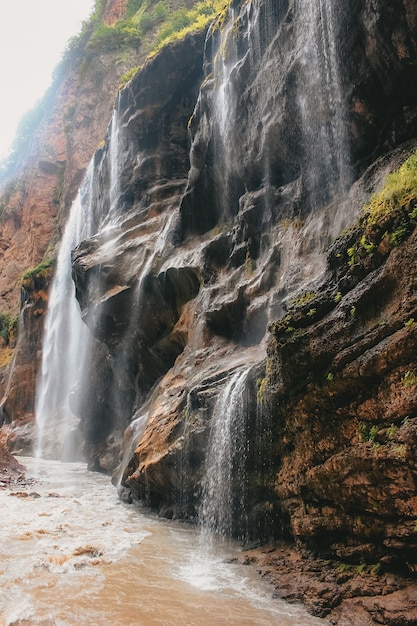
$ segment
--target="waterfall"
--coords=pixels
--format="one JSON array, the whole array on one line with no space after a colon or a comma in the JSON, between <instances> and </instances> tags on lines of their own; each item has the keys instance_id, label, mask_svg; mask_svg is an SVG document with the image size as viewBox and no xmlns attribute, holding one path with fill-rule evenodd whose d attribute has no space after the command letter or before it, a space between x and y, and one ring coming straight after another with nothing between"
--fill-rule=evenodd
<instances>
[{"instance_id":1,"label":"waterfall","mask_svg":"<svg viewBox=\"0 0 417 626\"><path fill-rule=\"evenodd\" d=\"M77 456L75 446L80 447L78 442L71 450L71 439L75 434L81 408L86 397L93 347L94 327L100 326L100 307L91 306L88 312L88 328L82 320L72 278L71 252L84 240L96 235L106 247L106 253L110 259L115 252L112 232L120 226L121 216L121 189L120 180L123 169L123 138L118 107L114 111L107 137L107 144L101 160L97 165L94 158L90 164L86 178L71 209L59 250L55 276L52 284L44 332L42 366L37 388L36 409L38 436L36 455L71 460ZM112 356L114 368L120 372L126 369L137 349L137 332L138 320L142 312L142 298L145 278L151 273L155 260L160 257L166 244L174 218L173 214L159 218L160 228L146 244L143 262L132 289L132 306L127 327L119 341L118 349ZM113 407L118 407L121 396L116 384L107 389L107 395ZM102 196L100 192L101 187L107 180L106 193ZM96 278L95 292L99 293L99 279Z\"/></svg>"},{"instance_id":2,"label":"waterfall","mask_svg":"<svg viewBox=\"0 0 417 626\"><path fill-rule=\"evenodd\" d=\"M90 167L85 184L80 190L72 206L59 249L56 270L51 289L44 331L41 371L37 386L36 401L36 416L38 433L36 453L37 457L53 457L72 459L76 453L70 442L70 435L78 421L70 407L69 401L71 393L80 377L85 375L85 366L89 355L91 335L82 321L71 276L71 252L81 240L91 235L90 202L85 203L90 197L90 179L93 171Z\"/></svg>"},{"instance_id":3,"label":"waterfall","mask_svg":"<svg viewBox=\"0 0 417 626\"><path fill-rule=\"evenodd\" d=\"M297 0L299 17L297 22L301 53L298 95L298 102L301 114L302 133L305 153L305 161L303 165L309 202L313 208L325 204L336 194L346 190L351 182L351 175L349 163L349 149L346 128L346 116L337 46L338 28L337 8L331 0L318 0L314 3L309 0Z\"/></svg>"},{"instance_id":4,"label":"waterfall","mask_svg":"<svg viewBox=\"0 0 417 626\"><path fill-rule=\"evenodd\" d=\"M238 371L232 375L221 392L214 407L209 440L206 453L205 474L202 483L202 502L199 515L204 539L213 534L224 536L232 535L235 523L235 514L242 514L244 502L245 478L245 463L247 452L246 400L245 395L248 373L250 368Z\"/></svg>"},{"instance_id":5,"label":"waterfall","mask_svg":"<svg viewBox=\"0 0 417 626\"><path fill-rule=\"evenodd\" d=\"M85 179L71 208L59 249L56 270L51 289L44 331L41 369L36 392L36 417L38 434L36 449L36 457L60 458L64 460L74 460L80 456L79 445L74 437L79 419L75 416L88 382L88 370L92 348L92 335L82 320L72 278L71 253L80 242L93 236L106 223L111 224L111 216L115 211L120 193L118 179L120 167L119 162L120 131L117 110L114 110L110 131L110 142L107 159L110 177L110 187L107 200L107 212L97 214L98 199L95 190L94 158L90 163Z\"/></svg>"},{"instance_id":6,"label":"waterfall","mask_svg":"<svg viewBox=\"0 0 417 626\"><path fill-rule=\"evenodd\" d=\"M110 132L108 148L108 152L109 170L108 174L109 178L109 207L107 216L103 223L110 226L114 220L115 214L117 210L121 194L120 175L122 167L121 161L122 143L119 107L119 98L117 104L113 112L110 128Z\"/></svg>"},{"instance_id":7,"label":"waterfall","mask_svg":"<svg viewBox=\"0 0 417 626\"><path fill-rule=\"evenodd\" d=\"M221 29L217 48L212 61L215 89L213 103L213 111L214 139L215 151L218 163L217 176L218 182L217 203L224 215L236 211L236 193L234 189L235 167L233 151L234 127L238 102L238 97L233 81L233 73L239 61L233 38L233 28L235 20L235 10L230 8L227 22L225 27Z\"/></svg>"}]
</instances>

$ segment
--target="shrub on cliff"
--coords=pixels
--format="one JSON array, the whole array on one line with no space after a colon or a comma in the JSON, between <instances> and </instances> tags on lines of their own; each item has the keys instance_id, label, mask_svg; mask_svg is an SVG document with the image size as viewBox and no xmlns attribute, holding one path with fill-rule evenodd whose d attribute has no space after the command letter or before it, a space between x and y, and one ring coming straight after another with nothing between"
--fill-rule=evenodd
<instances>
[{"instance_id":1,"label":"shrub on cliff","mask_svg":"<svg viewBox=\"0 0 417 626\"><path fill-rule=\"evenodd\" d=\"M14 316L10 314L2 313L0 311L0 337L6 345L11 345L13 342L17 332L18 316Z\"/></svg>"},{"instance_id":2,"label":"shrub on cliff","mask_svg":"<svg viewBox=\"0 0 417 626\"><path fill-rule=\"evenodd\" d=\"M22 277L22 286L27 289L39 289L44 287L45 282L49 282L52 276L55 265L55 260L50 259L42 262L33 268L29 269Z\"/></svg>"}]
</instances>

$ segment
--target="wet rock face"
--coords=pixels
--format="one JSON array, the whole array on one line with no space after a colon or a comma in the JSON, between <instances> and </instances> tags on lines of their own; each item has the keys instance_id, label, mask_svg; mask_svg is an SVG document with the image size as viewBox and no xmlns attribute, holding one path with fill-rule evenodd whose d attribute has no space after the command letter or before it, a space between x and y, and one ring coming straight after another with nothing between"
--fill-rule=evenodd
<instances>
[{"instance_id":1,"label":"wet rock face","mask_svg":"<svg viewBox=\"0 0 417 626\"><path fill-rule=\"evenodd\" d=\"M201 500L202 482L217 399L235 371L247 369L249 394L244 425L249 441L245 454L245 523L237 506L234 510L234 533L251 537L290 536L340 556L355 559L363 549L373 558L393 559L394 543L412 535L414 477L412 448L405 441L412 431L416 407L403 377L412 370L413 326L404 324L415 315L415 293L409 269L415 264L413 237L396 249L350 269L347 250L357 233L355 229L323 253L346 226L351 226L367 198L413 148L388 156L392 149L417 135L417 93L409 78L416 68L416 10L410 2L338 2L326 15L337 47L330 78L317 89L314 82L334 51L311 2L234 2L234 12L221 26L185 39L160 51L122 92L118 105L118 134L114 121L104 147L96 153L94 220L106 216L105 227L73 252L73 276L83 317L98 340L106 345L106 364L97 358L90 397L81 413L94 468L131 419L131 452L125 460L123 482L135 496L146 499L165 515L196 517ZM274 324L265 374L265 349L268 324L283 317L302 294L290 328ZM119 187L112 203L108 200L116 136ZM344 123L333 128L334 103L327 93L332 87ZM145 415L148 421L144 432L134 429ZM379 154L385 157L370 170L365 169ZM234 486L238 483L237 465L232 468ZM344 155L336 152L343 137Z\"/></svg>"},{"instance_id":2,"label":"wet rock face","mask_svg":"<svg viewBox=\"0 0 417 626\"><path fill-rule=\"evenodd\" d=\"M175 235L173 207L177 205L185 186L189 166L187 125L201 81L201 62L205 33L187 37L183 46L168 46L135 78L121 94L117 109L119 117L113 119L106 146L95 154L93 186L93 217L98 235L81 243L73 253L73 277L83 318L96 338L107 346L104 369L101 365L100 347L93 359L97 365L88 396L77 412L83 420L82 429L85 435L91 467L101 468L100 455L107 456L108 438L113 433L120 437L136 408L141 405L155 382L169 370L187 342L187 328L177 326L186 303L198 294L200 287L199 267L162 265ZM110 465L112 469L117 462L118 450L115 445ZM111 189L114 169L118 178L116 194ZM102 230L98 224L107 216L108 227Z\"/></svg>"},{"instance_id":3,"label":"wet rock face","mask_svg":"<svg viewBox=\"0 0 417 626\"><path fill-rule=\"evenodd\" d=\"M293 536L325 553L349 562L382 563L415 571L417 548L415 531L416 503L416 467L415 448L417 404L415 369L417 292L413 273L406 270L415 264L417 249L415 223L411 222L411 236L397 248L376 251L349 265L343 252L350 235L337 244L337 256L330 250L333 268L326 277L326 285L313 294L307 303L288 313L287 321L272 325L273 338L269 351L270 382L265 397L275 415L277 450L277 477L275 489ZM314 313L308 320L308 310Z\"/></svg>"},{"instance_id":4,"label":"wet rock face","mask_svg":"<svg viewBox=\"0 0 417 626\"><path fill-rule=\"evenodd\" d=\"M331 27L336 47L333 51L320 30L319 16L308 12L303 2L287 1L278 3L267 0L237 10L233 30L233 49L222 42L225 67L221 68L217 53L223 33L220 29L214 31L207 44L206 77L191 123L193 138L190 175L181 208L184 233L202 233L237 214L244 195L268 187L268 194L291 190L291 202L274 201L274 219L290 218L307 213L330 198L333 184L339 192L337 178L340 174L334 164L329 164L330 174L325 161L324 147L338 149L331 144L343 141L348 160L344 165L347 183L352 182L376 157L417 133L416 87L412 77L415 72L417 43L415 28L416 8L401 0L389 5L385 1L369 2L337 3L330 12ZM324 103L313 93L321 89L330 90L338 90L337 114L343 117L344 130L337 136L324 138L327 145L320 145L315 152L311 144L317 143ZM223 118L216 82L221 72L226 79L229 101L228 118ZM312 35L312 27L317 31L312 46L324 47L320 58L305 52L305 44ZM335 74L328 82L319 83L326 71ZM334 51L339 69L328 67ZM309 75L316 72L313 81L309 92Z\"/></svg>"}]
</instances>

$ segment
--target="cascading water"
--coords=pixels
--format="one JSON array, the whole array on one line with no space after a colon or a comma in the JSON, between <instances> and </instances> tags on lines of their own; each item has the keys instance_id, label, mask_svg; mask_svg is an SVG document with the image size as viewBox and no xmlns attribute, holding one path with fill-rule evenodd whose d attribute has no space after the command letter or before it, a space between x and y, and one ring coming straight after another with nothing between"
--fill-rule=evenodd
<instances>
[{"instance_id":1,"label":"cascading water","mask_svg":"<svg viewBox=\"0 0 417 626\"><path fill-rule=\"evenodd\" d=\"M114 220L117 210L120 198L121 189L120 184L121 160L121 145L122 147L119 107L119 99L114 110L110 127L110 134L108 147L109 151L108 161L109 163L109 196L108 200L109 204L107 215L104 220L104 225L111 225Z\"/></svg>"},{"instance_id":2,"label":"cascading water","mask_svg":"<svg viewBox=\"0 0 417 626\"><path fill-rule=\"evenodd\" d=\"M321 275L325 267L325 249L351 217L345 215L342 199L351 182L345 110L336 39L338 32L338 17L336 8L330 0L320 0L316 3L309 0L297 0L295 6L298 18L294 30L298 60L293 62L297 73L296 98L300 116L302 146L300 151L303 200L308 207L305 211L306 218L295 225L287 223L276 229L274 245L279 249L280 269L275 292L271 298L270 305L274 315L282 313L283 298L290 299L310 285ZM232 477L240 471L236 465L238 459L244 460L246 446L245 401L247 371L240 371L230 377L214 409L202 488L202 503L199 513L203 531L225 535L230 534L236 522L239 495ZM242 37L247 40L254 68L262 59L261 49L272 41L273 36L269 27L268 42L261 41L261 36L266 27L260 20L266 19L258 1L254 1L242 8L242 13L238 19L232 9L218 39L218 47L212 62L214 91L212 98L213 122L218 134L215 148L217 161L223 168L219 175L223 215L234 213L230 191L237 165L234 161L233 145L239 142L238 134L240 126L236 123L238 98L236 88L245 59L239 57L236 47L235 24L241 18L245 32ZM266 189L270 183L266 164L263 181ZM253 70L246 66L242 71L247 73ZM276 202L276 197L272 194L272 203Z\"/></svg>"},{"instance_id":3,"label":"cascading water","mask_svg":"<svg viewBox=\"0 0 417 626\"><path fill-rule=\"evenodd\" d=\"M230 7L227 23L221 32L217 50L212 61L215 89L213 104L213 124L215 132L215 151L219 166L217 173L218 185L217 202L224 215L229 214L234 204L234 182L233 141L234 123L238 101L238 97L233 84L232 75L238 61L238 56L233 40L232 32L235 19L235 10Z\"/></svg>"},{"instance_id":4,"label":"cascading water","mask_svg":"<svg viewBox=\"0 0 417 626\"><path fill-rule=\"evenodd\" d=\"M332 0L319 0L315 3L308 0L297 0L298 20L298 37L302 39L298 96L298 102L301 112L302 136L305 152L303 171L306 179L309 202L313 208L322 205L331 200L334 195L346 190L351 182L351 173L349 163L349 151L346 128L346 118L336 40L338 33L338 23L337 8Z\"/></svg>"},{"instance_id":5,"label":"cascading water","mask_svg":"<svg viewBox=\"0 0 417 626\"><path fill-rule=\"evenodd\" d=\"M82 322L71 275L71 252L81 240L91 235L90 203L84 200L89 197L89 179L92 174L90 169L84 186L80 191L72 206L59 250L55 275L50 294L44 333L42 362L36 397L36 412L38 433L36 453L37 457L53 457L72 459L76 453L70 444L70 435L77 422L69 403L70 395L80 377L84 375L89 352L91 334Z\"/></svg>"},{"instance_id":6,"label":"cascading water","mask_svg":"<svg viewBox=\"0 0 417 626\"><path fill-rule=\"evenodd\" d=\"M108 196L102 214L97 214L98 200L96 196L95 183L94 158L90 164L85 180L72 206L59 249L56 270L51 289L44 333L41 371L37 387L36 400L36 416L38 433L36 451L36 457L48 457L72 460L79 457L78 444L74 438L75 428L79 420L75 415L88 381L88 370L92 348L92 335L82 320L72 277L71 253L81 241L89 238L105 227L111 227L117 217L116 211L120 193L119 179L120 165L120 127L117 107L114 111L110 131L109 151L107 160L110 182Z\"/></svg>"},{"instance_id":7,"label":"cascading water","mask_svg":"<svg viewBox=\"0 0 417 626\"><path fill-rule=\"evenodd\" d=\"M234 529L236 513L241 519L244 509L245 467L247 441L246 406L245 394L247 387L247 378L250 368L238 371L232 375L221 392L214 407L209 438L206 455L205 474L202 483L202 502L199 515L204 541L213 534L226 537L231 535Z\"/></svg>"}]
</instances>

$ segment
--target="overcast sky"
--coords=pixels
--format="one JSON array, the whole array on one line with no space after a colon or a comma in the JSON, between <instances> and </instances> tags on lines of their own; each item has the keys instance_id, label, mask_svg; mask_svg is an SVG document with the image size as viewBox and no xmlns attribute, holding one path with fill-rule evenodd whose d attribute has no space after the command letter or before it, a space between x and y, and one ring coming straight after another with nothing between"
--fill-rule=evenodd
<instances>
[{"instance_id":1,"label":"overcast sky","mask_svg":"<svg viewBox=\"0 0 417 626\"><path fill-rule=\"evenodd\" d=\"M33 106L42 96L50 84L53 70L59 62L68 40L80 30L82 21L90 15L94 4L94 0L0 0L0 158L5 156L15 135L17 126L23 114Z\"/></svg>"}]
</instances>

